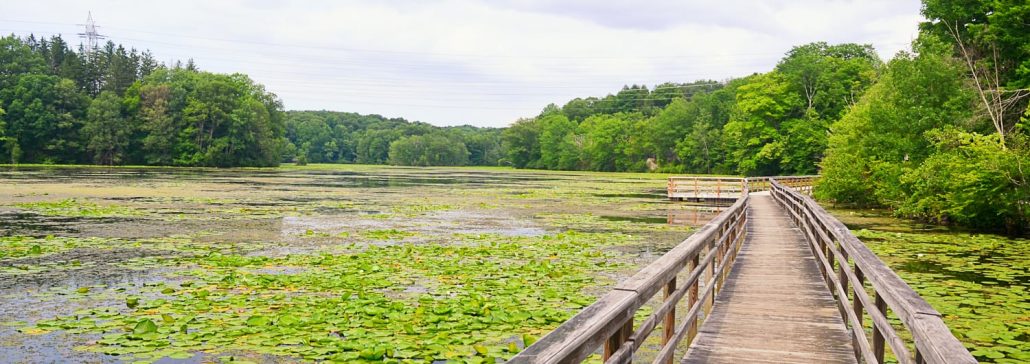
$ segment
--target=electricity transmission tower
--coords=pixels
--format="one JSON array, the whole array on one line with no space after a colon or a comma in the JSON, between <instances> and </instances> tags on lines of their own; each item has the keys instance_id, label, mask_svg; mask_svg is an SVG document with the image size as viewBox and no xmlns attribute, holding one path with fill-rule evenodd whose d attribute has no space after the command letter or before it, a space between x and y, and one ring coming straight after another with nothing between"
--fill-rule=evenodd
<instances>
[{"instance_id":1,"label":"electricity transmission tower","mask_svg":"<svg viewBox=\"0 0 1030 364\"><path fill-rule=\"evenodd\" d=\"M99 41L106 38L106 36L100 34L97 30L98 27L92 17L91 12L89 12L87 20L85 24L76 24L84 27L84 32L78 34L81 39L85 40L85 49L87 58L92 58L99 48Z\"/></svg>"}]
</instances>

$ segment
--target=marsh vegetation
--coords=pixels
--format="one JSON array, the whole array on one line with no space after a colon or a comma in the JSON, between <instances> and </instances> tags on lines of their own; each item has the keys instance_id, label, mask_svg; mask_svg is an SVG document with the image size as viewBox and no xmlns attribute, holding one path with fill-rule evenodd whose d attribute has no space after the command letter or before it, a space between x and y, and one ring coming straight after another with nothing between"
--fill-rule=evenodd
<instances>
[{"instance_id":1,"label":"marsh vegetation","mask_svg":"<svg viewBox=\"0 0 1030 364\"><path fill-rule=\"evenodd\" d=\"M693 228L665 224L670 216L703 223L712 215L665 201L663 175L527 172L504 169L425 169L360 166L316 166L250 170L221 170L130 168L21 168L4 170L0 179L0 312L0 356L16 361L153 361L165 358L204 361L380 360L426 362L440 360L483 362L507 358L590 303L615 283L687 236Z\"/></svg>"}]
</instances>

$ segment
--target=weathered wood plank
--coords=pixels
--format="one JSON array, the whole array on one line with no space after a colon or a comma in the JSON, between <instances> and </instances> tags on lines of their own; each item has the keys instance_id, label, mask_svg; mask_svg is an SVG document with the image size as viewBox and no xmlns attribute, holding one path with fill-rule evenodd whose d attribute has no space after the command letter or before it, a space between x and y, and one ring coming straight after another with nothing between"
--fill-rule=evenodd
<instances>
[{"instance_id":1,"label":"weathered wood plank","mask_svg":"<svg viewBox=\"0 0 1030 364\"><path fill-rule=\"evenodd\" d=\"M828 290L803 233L792 226L785 213L768 194L752 194L749 213L749 238L738 255L734 267L717 298L712 314L701 326L697 337L684 358L683 363L740 362L808 362L855 363L854 350L846 328L837 310L836 302Z\"/></svg>"}]
</instances>

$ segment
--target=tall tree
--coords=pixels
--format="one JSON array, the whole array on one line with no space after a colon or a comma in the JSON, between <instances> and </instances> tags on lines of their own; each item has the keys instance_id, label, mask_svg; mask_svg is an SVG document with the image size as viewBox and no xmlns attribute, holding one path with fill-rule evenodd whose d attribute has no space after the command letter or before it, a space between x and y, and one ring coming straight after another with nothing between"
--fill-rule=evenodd
<instances>
[{"instance_id":1,"label":"tall tree","mask_svg":"<svg viewBox=\"0 0 1030 364\"><path fill-rule=\"evenodd\" d=\"M1007 137L1015 128L1021 117L1027 112L1030 99L1030 46L1030 21L1030 4L1022 0L924 0L922 13L929 20L921 24L921 36L947 40L952 46L952 54L962 60L976 92L983 112L990 120L1002 146L1007 144Z\"/></svg>"},{"instance_id":2,"label":"tall tree","mask_svg":"<svg viewBox=\"0 0 1030 364\"><path fill-rule=\"evenodd\" d=\"M9 124L9 153L14 154L22 154L24 158L11 158L18 162L74 163L82 161L80 150L81 146L78 130L89 102L89 98L80 93L72 81L54 76L39 74L29 74L19 77L17 83L11 88L2 90L1 99L6 100Z\"/></svg>"},{"instance_id":3,"label":"tall tree","mask_svg":"<svg viewBox=\"0 0 1030 364\"><path fill-rule=\"evenodd\" d=\"M135 126L128 122L122 112L122 98L112 91L105 91L92 101L88 109L86 119L82 129L82 134L86 144L86 150L90 152L95 163L109 165L120 164L124 159L126 150L135 131Z\"/></svg>"}]
</instances>

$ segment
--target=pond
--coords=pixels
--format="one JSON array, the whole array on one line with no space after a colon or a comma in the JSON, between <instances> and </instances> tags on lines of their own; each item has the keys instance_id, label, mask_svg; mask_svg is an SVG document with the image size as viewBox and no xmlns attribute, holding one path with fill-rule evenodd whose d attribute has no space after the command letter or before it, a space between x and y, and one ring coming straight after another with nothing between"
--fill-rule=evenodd
<instances>
[{"instance_id":1,"label":"pond","mask_svg":"<svg viewBox=\"0 0 1030 364\"><path fill-rule=\"evenodd\" d=\"M664 197L665 175L519 171L495 168L415 168L341 165L250 169L103 168L95 167L7 168L0 171L0 356L9 362L289 362L301 360L428 362L448 360L476 363L507 359L590 303L617 282L678 243L717 212L668 202Z\"/></svg>"},{"instance_id":2,"label":"pond","mask_svg":"<svg viewBox=\"0 0 1030 364\"><path fill-rule=\"evenodd\" d=\"M829 211L840 219L873 251L936 309L944 315L944 321L980 362L1015 363L1030 363L1030 250L1030 240L987 234L979 234L953 230L888 217L886 212L874 210L836 210Z\"/></svg>"}]
</instances>

